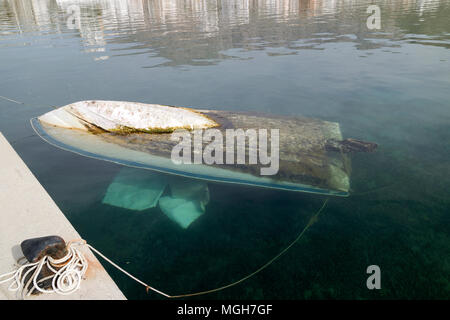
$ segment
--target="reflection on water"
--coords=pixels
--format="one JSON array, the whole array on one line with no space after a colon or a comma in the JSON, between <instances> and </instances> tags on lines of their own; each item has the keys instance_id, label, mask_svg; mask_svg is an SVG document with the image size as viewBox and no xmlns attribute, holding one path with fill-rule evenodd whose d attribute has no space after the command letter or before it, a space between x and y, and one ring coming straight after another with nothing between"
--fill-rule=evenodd
<instances>
[{"instance_id":1,"label":"reflection on water","mask_svg":"<svg viewBox=\"0 0 450 320\"><path fill-rule=\"evenodd\" d=\"M190 64L194 65L215 63L219 59L227 58L223 51L232 48L255 50L269 47L286 49L275 54L295 54L298 49L321 49L321 44L333 42L350 42L362 50L402 45L400 41L448 47L450 6L448 2L434 0L382 1L376 2L381 8L382 30L370 30L364 26L368 15L365 10L374 1L323 0L261 0L257 1L245 0L156 0L152 1L138 0L3 0L0 4L0 35L6 37L19 33L37 32L81 37L85 52L104 52L108 44L118 44L108 55L97 56L97 60L107 59L110 55L147 54L165 59L164 65ZM80 17L77 30L69 30L67 24L70 12L69 7L75 4L80 7Z\"/></svg>"},{"instance_id":2,"label":"reflection on water","mask_svg":"<svg viewBox=\"0 0 450 320\"><path fill-rule=\"evenodd\" d=\"M450 217L449 213L450 129L450 0L209 0L0 0L0 95L11 100L0 99L0 129L82 236L107 255L147 282L171 294L205 290L230 283L252 272L278 253L298 235L311 215L322 205L324 199L317 196L212 183L208 183L210 198L205 213L186 230L180 230L158 207L138 212L101 204L106 191L121 168L117 165L86 158L54 148L33 135L28 119L73 102L90 99L121 100L237 111L252 111L291 116L300 115L339 122L344 136L379 143L377 153L352 155L351 196L344 199L331 199L319 220L288 253L262 273L240 285L203 298L268 298L303 299L338 298L362 299L397 298L450 298ZM133 282L107 267L114 279L129 298L155 298ZM365 269L371 264L380 265L382 274L382 291L367 290ZM381 10L381 30L368 30L366 23L368 5L377 4ZM67 22L70 5L80 7L80 28L70 29Z\"/></svg>"}]
</instances>

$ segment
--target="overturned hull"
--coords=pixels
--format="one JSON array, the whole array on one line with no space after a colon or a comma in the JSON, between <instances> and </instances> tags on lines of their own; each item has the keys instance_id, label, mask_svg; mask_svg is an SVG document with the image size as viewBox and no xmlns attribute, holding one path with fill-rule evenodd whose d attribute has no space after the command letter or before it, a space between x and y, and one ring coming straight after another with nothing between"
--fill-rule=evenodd
<instances>
[{"instance_id":1,"label":"overturned hull","mask_svg":"<svg viewBox=\"0 0 450 320\"><path fill-rule=\"evenodd\" d=\"M350 184L350 164L348 156L344 153L327 147L330 141L342 141L342 136L338 123L300 117L283 117L210 110L199 110L128 102L106 101L84 101L57 109L31 121L34 130L47 142L60 148L89 157L113 162L127 166L145 169L210 181L224 182L295 191L344 196L348 195ZM279 169L275 175L260 175L262 164L198 164L174 163L171 158L171 152L178 142L171 139L172 132L180 128L189 130L191 135L195 130L218 129L225 136L227 129L279 129ZM252 149L247 146L246 151L247 158Z\"/></svg>"}]
</instances>

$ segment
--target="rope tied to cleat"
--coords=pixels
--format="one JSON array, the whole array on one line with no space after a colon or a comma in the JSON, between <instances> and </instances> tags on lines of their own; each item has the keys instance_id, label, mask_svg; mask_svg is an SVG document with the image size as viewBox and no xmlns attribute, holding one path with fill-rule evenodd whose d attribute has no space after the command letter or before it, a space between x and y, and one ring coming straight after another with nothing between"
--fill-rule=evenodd
<instances>
[{"instance_id":1,"label":"rope tied to cleat","mask_svg":"<svg viewBox=\"0 0 450 320\"><path fill-rule=\"evenodd\" d=\"M35 292L46 293L54 293L64 295L72 294L79 289L85 274L88 267L88 262L77 247L86 246L105 260L117 269L129 277L145 287L147 293L153 291L167 298L179 298L203 295L223 290L236 285L254 276L264 270L284 254L303 237L305 233L318 219L319 214L323 211L329 199L326 199L319 210L311 217L302 231L288 246L262 266L250 274L236 281L224 286L204 291L177 295L170 295L159 290L147 284L129 273L104 255L99 251L82 239L69 241L66 246L67 254L61 258L57 259L53 258L50 254L45 255L36 262L32 262L18 266L17 270L1 275L0 274L0 284L13 281L7 290L21 293L22 298L28 297ZM51 281L51 289L43 289L42 284L46 281ZM40 275L44 267L48 268L50 274L44 276Z\"/></svg>"},{"instance_id":2,"label":"rope tied to cleat","mask_svg":"<svg viewBox=\"0 0 450 320\"><path fill-rule=\"evenodd\" d=\"M39 261L27 263L18 266L17 270L1 275L0 279L7 277L6 279L0 280L0 284L12 281L7 290L14 292L19 292L23 299L36 292L45 293L55 293L63 295L68 295L80 289L81 281L89 265L83 255L76 246L87 244L84 240L78 241L70 241L67 245L67 254L60 259L56 259L49 255L43 256ZM50 289L43 289L43 283L51 281ZM45 267L47 272L42 272Z\"/></svg>"}]
</instances>

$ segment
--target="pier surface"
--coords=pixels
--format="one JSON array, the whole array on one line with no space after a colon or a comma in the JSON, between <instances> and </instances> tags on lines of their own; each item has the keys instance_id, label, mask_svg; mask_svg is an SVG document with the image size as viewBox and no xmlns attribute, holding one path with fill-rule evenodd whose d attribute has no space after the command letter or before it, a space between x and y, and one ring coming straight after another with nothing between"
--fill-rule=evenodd
<instances>
[{"instance_id":1,"label":"pier surface","mask_svg":"<svg viewBox=\"0 0 450 320\"><path fill-rule=\"evenodd\" d=\"M51 235L59 235L66 241L82 238L77 232L15 151L0 132L0 263L0 275L14 270L16 259L23 256L20 249L20 243L26 239ZM51 299L98 300L122 300L126 298L91 251L86 246L81 249L89 263L89 267L79 290L70 295L44 294L33 296L27 299L38 299L47 300ZM18 299L17 293L8 291L8 284L0 284L0 300L11 299Z\"/></svg>"}]
</instances>

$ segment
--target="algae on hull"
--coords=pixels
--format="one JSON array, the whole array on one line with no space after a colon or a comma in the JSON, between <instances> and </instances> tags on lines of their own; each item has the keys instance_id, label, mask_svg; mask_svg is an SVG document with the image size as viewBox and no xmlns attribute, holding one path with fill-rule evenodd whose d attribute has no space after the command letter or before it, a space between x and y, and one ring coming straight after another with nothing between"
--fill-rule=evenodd
<instances>
[{"instance_id":1,"label":"algae on hull","mask_svg":"<svg viewBox=\"0 0 450 320\"><path fill-rule=\"evenodd\" d=\"M323 188L327 188L347 192L349 188L349 157L339 152L327 151L326 144L329 139L342 140L339 124L320 120L297 117L293 118L273 117L249 115L244 113L240 114L222 111L204 111L204 113L220 124L222 119L227 119L227 124L216 128L224 134L226 129L237 128L245 130L254 128L275 129L280 129L279 150L279 172L270 178L281 181L289 181L293 183L300 183ZM116 144L130 149L154 154L163 157L170 158L172 149L178 142L170 140L170 134L146 134L132 133L125 135L105 134L98 136L105 141ZM262 164L248 165L213 164L211 166L248 173L258 177ZM248 159L250 146L246 145L246 159ZM204 142L202 150L208 143ZM224 145L224 155L227 149Z\"/></svg>"}]
</instances>

